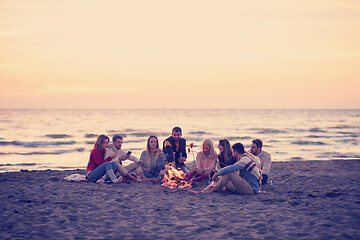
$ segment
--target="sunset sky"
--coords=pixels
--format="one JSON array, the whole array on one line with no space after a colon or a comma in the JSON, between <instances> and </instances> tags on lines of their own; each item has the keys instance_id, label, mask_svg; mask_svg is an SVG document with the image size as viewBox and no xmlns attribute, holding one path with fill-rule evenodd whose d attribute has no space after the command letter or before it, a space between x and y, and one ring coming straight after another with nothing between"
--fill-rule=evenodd
<instances>
[{"instance_id":1,"label":"sunset sky","mask_svg":"<svg viewBox=\"0 0 360 240\"><path fill-rule=\"evenodd\" d=\"M360 0L298 0L250 1L234 0L230 1L194 0L189 1L151 0L108 1L74 0L0 0L0 108L267 108L360 108Z\"/></svg>"}]
</instances>

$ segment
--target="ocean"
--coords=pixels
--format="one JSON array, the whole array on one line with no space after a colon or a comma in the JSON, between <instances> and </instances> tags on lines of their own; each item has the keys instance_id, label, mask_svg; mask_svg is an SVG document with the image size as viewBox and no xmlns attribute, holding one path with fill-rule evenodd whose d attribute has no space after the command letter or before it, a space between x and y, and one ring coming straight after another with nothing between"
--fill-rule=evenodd
<instances>
[{"instance_id":1,"label":"ocean","mask_svg":"<svg viewBox=\"0 0 360 240\"><path fill-rule=\"evenodd\" d=\"M123 149L132 151L133 155L140 157L141 152L146 149L146 142L149 135L157 135L161 146L163 140L171 135L171 129L176 126L181 127L188 146L193 142L195 151L201 151L202 140L209 138L213 140L217 151L218 140L225 137L233 144L237 142L243 143L246 149L250 149L251 139L260 138L264 144L263 149L272 155L272 161L296 161L346 159L360 159L359 139L360 135L360 110L210 110L123 110L119 109L99 110L25 110L3 109L0 112L0 172L18 171L22 169L33 170L44 170L85 169L95 140L100 133L111 137L117 133L124 137ZM188 163L193 162L195 154L188 154Z\"/></svg>"}]
</instances>

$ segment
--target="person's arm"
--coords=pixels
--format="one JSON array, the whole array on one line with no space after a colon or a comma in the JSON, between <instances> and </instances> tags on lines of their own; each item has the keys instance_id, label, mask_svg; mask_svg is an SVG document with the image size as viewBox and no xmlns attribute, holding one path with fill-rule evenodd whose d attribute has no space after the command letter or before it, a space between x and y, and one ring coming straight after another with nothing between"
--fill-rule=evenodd
<instances>
[{"instance_id":1,"label":"person's arm","mask_svg":"<svg viewBox=\"0 0 360 240\"><path fill-rule=\"evenodd\" d=\"M243 167L238 164L234 164L223 168L216 173L217 176L221 176L231 172L243 169Z\"/></svg>"},{"instance_id":2,"label":"person's arm","mask_svg":"<svg viewBox=\"0 0 360 240\"><path fill-rule=\"evenodd\" d=\"M196 157L196 163L195 161L196 165L196 168L199 170L203 169L202 168L201 161L202 157L201 159L201 153L199 152Z\"/></svg>"},{"instance_id":3,"label":"person's arm","mask_svg":"<svg viewBox=\"0 0 360 240\"><path fill-rule=\"evenodd\" d=\"M146 151L144 151L141 153L140 160L142 161L146 161Z\"/></svg>"},{"instance_id":4,"label":"person's arm","mask_svg":"<svg viewBox=\"0 0 360 240\"><path fill-rule=\"evenodd\" d=\"M136 163L137 163L141 160L140 159L132 155L130 155L128 159L131 161L132 161Z\"/></svg>"},{"instance_id":5,"label":"person's arm","mask_svg":"<svg viewBox=\"0 0 360 240\"><path fill-rule=\"evenodd\" d=\"M182 151L182 156L187 159L186 143L186 142L185 138L184 140L184 146L181 151Z\"/></svg>"},{"instance_id":6,"label":"person's arm","mask_svg":"<svg viewBox=\"0 0 360 240\"><path fill-rule=\"evenodd\" d=\"M106 148L105 153L105 154L104 158L107 159L110 157L110 160L107 161L111 161L112 160L110 156L113 154L114 154L111 150L110 148Z\"/></svg>"},{"instance_id":7,"label":"person's arm","mask_svg":"<svg viewBox=\"0 0 360 240\"><path fill-rule=\"evenodd\" d=\"M111 161L111 157L110 156L104 159L103 160L103 156L99 150L94 151L92 153L92 157L97 166L99 166L105 162L107 161Z\"/></svg>"},{"instance_id":8,"label":"person's arm","mask_svg":"<svg viewBox=\"0 0 360 240\"><path fill-rule=\"evenodd\" d=\"M146 164L146 151L147 150L143 151L140 157L140 162L141 160L144 164L145 165L141 166L143 170L147 170L146 167L147 167Z\"/></svg>"},{"instance_id":9,"label":"person's arm","mask_svg":"<svg viewBox=\"0 0 360 240\"><path fill-rule=\"evenodd\" d=\"M270 154L266 154L264 157L264 162L262 168L262 174L270 175L269 174L271 166L271 156Z\"/></svg>"},{"instance_id":10,"label":"person's arm","mask_svg":"<svg viewBox=\"0 0 360 240\"><path fill-rule=\"evenodd\" d=\"M166 160L165 155L161 150L157 153L157 164L159 164L163 166L164 165Z\"/></svg>"},{"instance_id":11,"label":"person's arm","mask_svg":"<svg viewBox=\"0 0 360 240\"><path fill-rule=\"evenodd\" d=\"M169 163L170 162L174 162L175 158L174 160L174 152L172 146L170 142L166 140L164 143L165 152L167 153L166 156L166 157Z\"/></svg>"}]
</instances>

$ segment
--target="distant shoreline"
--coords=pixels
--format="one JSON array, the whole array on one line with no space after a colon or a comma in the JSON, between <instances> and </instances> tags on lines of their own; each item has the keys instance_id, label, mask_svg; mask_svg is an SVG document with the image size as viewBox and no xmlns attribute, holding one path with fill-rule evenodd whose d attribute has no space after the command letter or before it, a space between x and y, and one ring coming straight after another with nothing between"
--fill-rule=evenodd
<instances>
[{"instance_id":1,"label":"distant shoreline","mask_svg":"<svg viewBox=\"0 0 360 240\"><path fill-rule=\"evenodd\" d=\"M208 110L212 111L217 110L225 110L223 111L232 110L239 111L243 110L258 111L345 111L360 111L360 108L109 108L105 107L103 108L0 108L0 110L65 110L83 110L87 111L92 110L96 111L109 110L130 110L149 111L153 110L180 111L187 111Z\"/></svg>"},{"instance_id":2,"label":"distant shoreline","mask_svg":"<svg viewBox=\"0 0 360 240\"><path fill-rule=\"evenodd\" d=\"M0 170L0 174L4 173L21 172L29 172L54 171L86 171L86 165L82 168L76 167L72 168L70 167L56 168L50 169L52 168L44 169L33 169L29 170L25 168L19 169L21 170L4 171ZM346 158L343 158L339 159L330 159L326 160L322 159L316 160L307 160L303 159L301 160L295 159L297 160L281 161L272 161L272 163L283 163L310 162L315 162L322 161L320 162L337 161L360 161L360 158L350 158L344 159ZM14 166L32 166L36 165L36 163L31 163L27 164L14 164ZM190 163L185 165L189 168L193 166L194 166L195 162L194 161L190 161L188 162ZM13 166L12 164L0 164L0 168L4 166ZM126 163L132 163L127 161L124 166L128 165Z\"/></svg>"}]
</instances>

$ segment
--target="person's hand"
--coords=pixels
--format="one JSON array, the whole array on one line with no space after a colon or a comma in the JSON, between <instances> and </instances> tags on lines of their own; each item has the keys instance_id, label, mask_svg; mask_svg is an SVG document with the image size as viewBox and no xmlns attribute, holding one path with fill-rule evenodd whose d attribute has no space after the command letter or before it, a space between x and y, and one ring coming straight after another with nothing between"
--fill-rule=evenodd
<instances>
[{"instance_id":1,"label":"person's hand","mask_svg":"<svg viewBox=\"0 0 360 240\"><path fill-rule=\"evenodd\" d=\"M180 157L179 160L180 163L182 163L186 161L186 158L184 157Z\"/></svg>"},{"instance_id":2,"label":"person's hand","mask_svg":"<svg viewBox=\"0 0 360 240\"><path fill-rule=\"evenodd\" d=\"M215 173L212 178L213 181L216 182L218 181L218 178L217 173Z\"/></svg>"},{"instance_id":3,"label":"person's hand","mask_svg":"<svg viewBox=\"0 0 360 240\"><path fill-rule=\"evenodd\" d=\"M129 159L129 155L124 155L119 158L120 161L124 161L128 159Z\"/></svg>"},{"instance_id":4,"label":"person's hand","mask_svg":"<svg viewBox=\"0 0 360 240\"><path fill-rule=\"evenodd\" d=\"M158 152L156 155L156 157L158 157L164 154L163 152Z\"/></svg>"},{"instance_id":5,"label":"person's hand","mask_svg":"<svg viewBox=\"0 0 360 240\"><path fill-rule=\"evenodd\" d=\"M117 153L115 153L109 156L111 157L109 158L113 159L119 154Z\"/></svg>"},{"instance_id":6,"label":"person's hand","mask_svg":"<svg viewBox=\"0 0 360 240\"><path fill-rule=\"evenodd\" d=\"M137 163L139 166L143 166L144 164L145 163L141 160L140 159Z\"/></svg>"}]
</instances>

